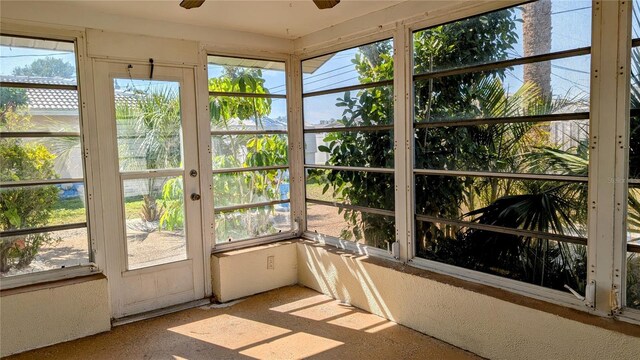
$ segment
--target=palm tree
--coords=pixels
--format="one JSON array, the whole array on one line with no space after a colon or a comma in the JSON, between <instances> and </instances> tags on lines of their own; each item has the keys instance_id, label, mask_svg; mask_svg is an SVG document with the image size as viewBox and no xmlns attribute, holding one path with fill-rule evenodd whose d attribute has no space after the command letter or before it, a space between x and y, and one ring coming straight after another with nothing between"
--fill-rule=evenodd
<instances>
[{"instance_id":1,"label":"palm tree","mask_svg":"<svg viewBox=\"0 0 640 360\"><path fill-rule=\"evenodd\" d=\"M583 289L586 277L586 250L581 246L525 236L516 236L475 229L454 229L447 227L447 233L438 233L443 230L431 226L430 231L440 253L436 256L444 256L458 265L559 289L568 284L574 288ZM480 224L534 231L570 235L583 235L585 231L586 211L586 187L582 184L541 181L526 181L498 178L472 178L465 187L464 203L469 211L459 215L463 219L469 219ZM524 172L586 175L587 160L579 156L586 156L586 144L563 151L547 146L549 133L544 123L509 123L505 124L476 126L474 132L465 137L466 141L473 139L474 148L487 153L487 157L479 156L478 150L458 160L468 168L475 167L495 172L520 173ZM474 89L477 107L482 117L510 117L553 113L582 100L578 98L557 98L553 100L542 95L538 85L528 82L513 94L509 94L498 78L486 78ZM453 235L458 240L450 245L451 239ZM477 204L488 204L477 209Z\"/></svg>"},{"instance_id":2,"label":"palm tree","mask_svg":"<svg viewBox=\"0 0 640 360\"><path fill-rule=\"evenodd\" d=\"M182 158L180 99L176 90L169 87L155 89L147 93L136 92L135 99L132 103L124 102L116 104L116 115L118 130L118 141L120 157L120 166L122 170L160 169L177 168L181 166ZM149 177L147 181L148 194L143 195L143 205L139 215L146 224L157 221L162 217L172 215L165 212L164 208L159 206L156 201L160 196L159 186L164 184L164 178ZM153 225L148 230L156 230ZM176 216L176 210L172 214Z\"/></svg>"},{"instance_id":3,"label":"palm tree","mask_svg":"<svg viewBox=\"0 0 640 360\"><path fill-rule=\"evenodd\" d=\"M551 47L552 24L551 19L551 0L540 0L522 6L523 34L523 44L524 56L530 56L551 53ZM524 81L534 83L540 88L542 96L549 98L552 92L551 85L551 61L524 64Z\"/></svg>"}]
</instances>

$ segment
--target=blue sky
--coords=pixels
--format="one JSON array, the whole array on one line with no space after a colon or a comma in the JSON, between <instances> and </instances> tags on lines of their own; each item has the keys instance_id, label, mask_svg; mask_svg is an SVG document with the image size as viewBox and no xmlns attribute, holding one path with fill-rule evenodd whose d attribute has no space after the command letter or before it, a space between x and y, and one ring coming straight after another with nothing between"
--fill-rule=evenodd
<instances>
[{"instance_id":1,"label":"blue sky","mask_svg":"<svg viewBox=\"0 0 640 360\"><path fill-rule=\"evenodd\" d=\"M575 48L590 46L591 30L591 2L583 0L552 0L552 52ZM335 88L357 84L357 74L351 62L358 49L350 49L338 53L312 74L304 74L305 92ZM554 94L564 96L568 95L572 97L588 95L589 90L590 66L589 56L579 57L552 61L552 75L551 82ZM313 119L315 124L319 119L341 118L343 109L334 106L335 101L328 102L329 96L305 99L305 115L307 119ZM515 66L506 73L505 86L509 92L515 92L523 83L523 66ZM522 44L522 25L519 21L516 25L516 31L521 39L514 47L512 57L521 57L523 53ZM516 18L522 18L519 8L516 13ZM335 97L343 96L341 91Z\"/></svg>"},{"instance_id":2,"label":"blue sky","mask_svg":"<svg viewBox=\"0 0 640 360\"><path fill-rule=\"evenodd\" d=\"M582 1L552 0L552 51L562 50L590 45L591 25L590 1ZM357 84L357 74L351 62L358 49L349 49L338 53L314 72L310 74L304 74L305 92L328 89ZM555 95L570 95L588 94L590 64L588 55L582 57L552 61L552 86ZM15 67L29 64L40 57L51 56L75 64L74 53L55 50L33 49L0 46L0 74L10 75ZM306 98L305 105L307 116L318 119L340 118L343 109L335 107L335 101L328 101L328 97L321 98ZM285 93L285 81L284 72L275 70L263 70L265 85L271 92L281 94ZM522 85L522 66L517 66L507 72L505 85L511 93ZM273 102L271 118L286 116L286 104L282 102ZM222 67L209 64L209 77L221 76ZM514 58L522 54L521 43L514 48ZM521 24L517 23L517 32L521 34ZM638 32L635 26L633 32ZM519 10L517 17L521 17ZM343 94L339 93L336 98Z\"/></svg>"},{"instance_id":3,"label":"blue sky","mask_svg":"<svg viewBox=\"0 0 640 360\"><path fill-rule=\"evenodd\" d=\"M38 59L49 57L58 58L73 65L75 69L75 57L74 52L69 51L42 49L38 49L19 47L0 46L0 75L11 75L13 71L16 67L22 67L31 63ZM68 44L72 47L73 47L73 44Z\"/></svg>"}]
</instances>

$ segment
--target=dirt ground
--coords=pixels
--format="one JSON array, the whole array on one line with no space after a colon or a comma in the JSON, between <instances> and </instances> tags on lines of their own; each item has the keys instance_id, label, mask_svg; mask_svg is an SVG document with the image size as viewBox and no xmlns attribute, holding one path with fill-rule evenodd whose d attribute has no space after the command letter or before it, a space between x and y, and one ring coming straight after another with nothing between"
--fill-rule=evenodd
<instances>
[{"instance_id":1,"label":"dirt ground","mask_svg":"<svg viewBox=\"0 0 640 360\"><path fill-rule=\"evenodd\" d=\"M181 260L187 258L184 236L182 232L162 231L157 231L157 223L146 223L138 219L127 220L127 249L129 268L132 269ZM40 252L28 267L23 269L12 269L6 275L15 275L86 264L88 257L88 238L86 229L73 229L52 233L54 237L59 237L60 241L55 244L41 248ZM339 208L312 204L308 204L308 230L338 238L345 225L343 215L338 213ZM288 231L289 226L288 222L275 224Z\"/></svg>"},{"instance_id":2,"label":"dirt ground","mask_svg":"<svg viewBox=\"0 0 640 360\"><path fill-rule=\"evenodd\" d=\"M127 249L129 268L137 268L186 259L186 250L185 241L182 233L167 231L157 231L157 224L145 224L138 220L128 220L127 225ZM15 275L86 264L89 258L88 253L88 239L87 230L83 228L53 232L52 236L60 239L57 243L41 248L39 253L27 268L20 269L11 269L6 275Z\"/></svg>"},{"instance_id":3,"label":"dirt ground","mask_svg":"<svg viewBox=\"0 0 640 360\"><path fill-rule=\"evenodd\" d=\"M307 204L307 224L308 230L314 232L335 237L340 237L340 233L345 227L345 221L342 214L338 213L339 208L314 204Z\"/></svg>"}]
</instances>

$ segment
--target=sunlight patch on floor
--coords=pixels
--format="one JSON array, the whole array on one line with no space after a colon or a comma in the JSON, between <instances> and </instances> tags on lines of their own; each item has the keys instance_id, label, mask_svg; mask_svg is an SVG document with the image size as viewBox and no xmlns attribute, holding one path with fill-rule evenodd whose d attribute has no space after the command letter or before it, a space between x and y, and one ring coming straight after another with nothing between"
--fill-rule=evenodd
<instances>
[{"instance_id":1,"label":"sunlight patch on floor","mask_svg":"<svg viewBox=\"0 0 640 360\"><path fill-rule=\"evenodd\" d=\"M251 320L245 319L231 315L225 314L167 329L170 331L202 341L229 349L234 350L253 345L284 334L290 333L291 330Z\"/></svg>"},{"instance_id":2,"label":"sunlight patch on floor","mask_svg":"<svg viewBox=\"0 0 640 360\"><path fill-rule=\"evenodd\" d=\"M335 325L355 330L361 330L379 325L387 322L386 320L374 315L362 312L354 312L327 322L330 324Z\"/></svg>"},{"instance_id":3,"label":"sunlight patch on floor","mask_svg":"<svg viewBox=\"0 0 640 360\"><path fill-rule=\"evenodd\" d=\"M278 306L270 308L270 310L280 312L289 312L304 308L306 308L320 303L324 303L333 300L331 299L328 300L327 296L323 295L316 295L318 296L313 296L299 300L291 302Z\"/></svg>"},{"instance_id":4,"label":"sunlight patch on floor","mask_svg":"<svg viewBox=\"0 0 640 360\"><path fill-rule=\"evenodd\" d=\"M372 333L370 334L376 333L383 330L393 327L397 326L397 324L393 322L383 322L382 324L375 326L365 330L366 333Z\"/></svg>"},{"instance_id":5,"label":"sunlight patch on floor","mask_svg":"<svg viewBox=\"0 0 640 360\"><path fill-rule=\"evenodd\" d=\"M267 343L256 346L240 352L240 354L252 357L258 359L296 359L307 358L335 348L345 343L303 332L299 332Z\"/></svg>"},{"instance_id":6,"label":"sunlight patch on floor","mask_svg":"<svg viewBox=\"0 0 640 360\"><path fill-rule=\"evenodd\" d=\"M316 321L320 321L324 320L341 315L352 312L354 309L347 307L337 307L333 302L329 302L306 308L296 311L289 313L292 315Z\"/></svg>"}]
</instances>

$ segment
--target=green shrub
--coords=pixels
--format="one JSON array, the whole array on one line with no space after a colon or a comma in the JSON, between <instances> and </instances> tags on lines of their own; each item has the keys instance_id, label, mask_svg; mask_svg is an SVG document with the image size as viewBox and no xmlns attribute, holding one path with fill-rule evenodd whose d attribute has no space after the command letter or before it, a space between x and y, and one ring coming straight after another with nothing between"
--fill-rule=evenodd
<instances>
[{"instance_id":1,"label":"green shrub","mask_svg":"<svg viewBox=\"0 0 640 360\"><path fill-rule=\"evenodd\" d=\"M55 186L18 187L1 189L0 195L0 231L41 227L47 225L59 196L59 189ZM0 140L0 182L9 182L31 180L51 179L57 176L54 167L55 156L49 152L47 148L39 144L25 144L19 139L5 138ZM52 244L59 241L48 233L33 234L2 237L0 245L0 272L4 273L14 268L21 268L30 264L42 246ZM28 122L27 116L23 119Z\"/></svg>"}]
</instances>

